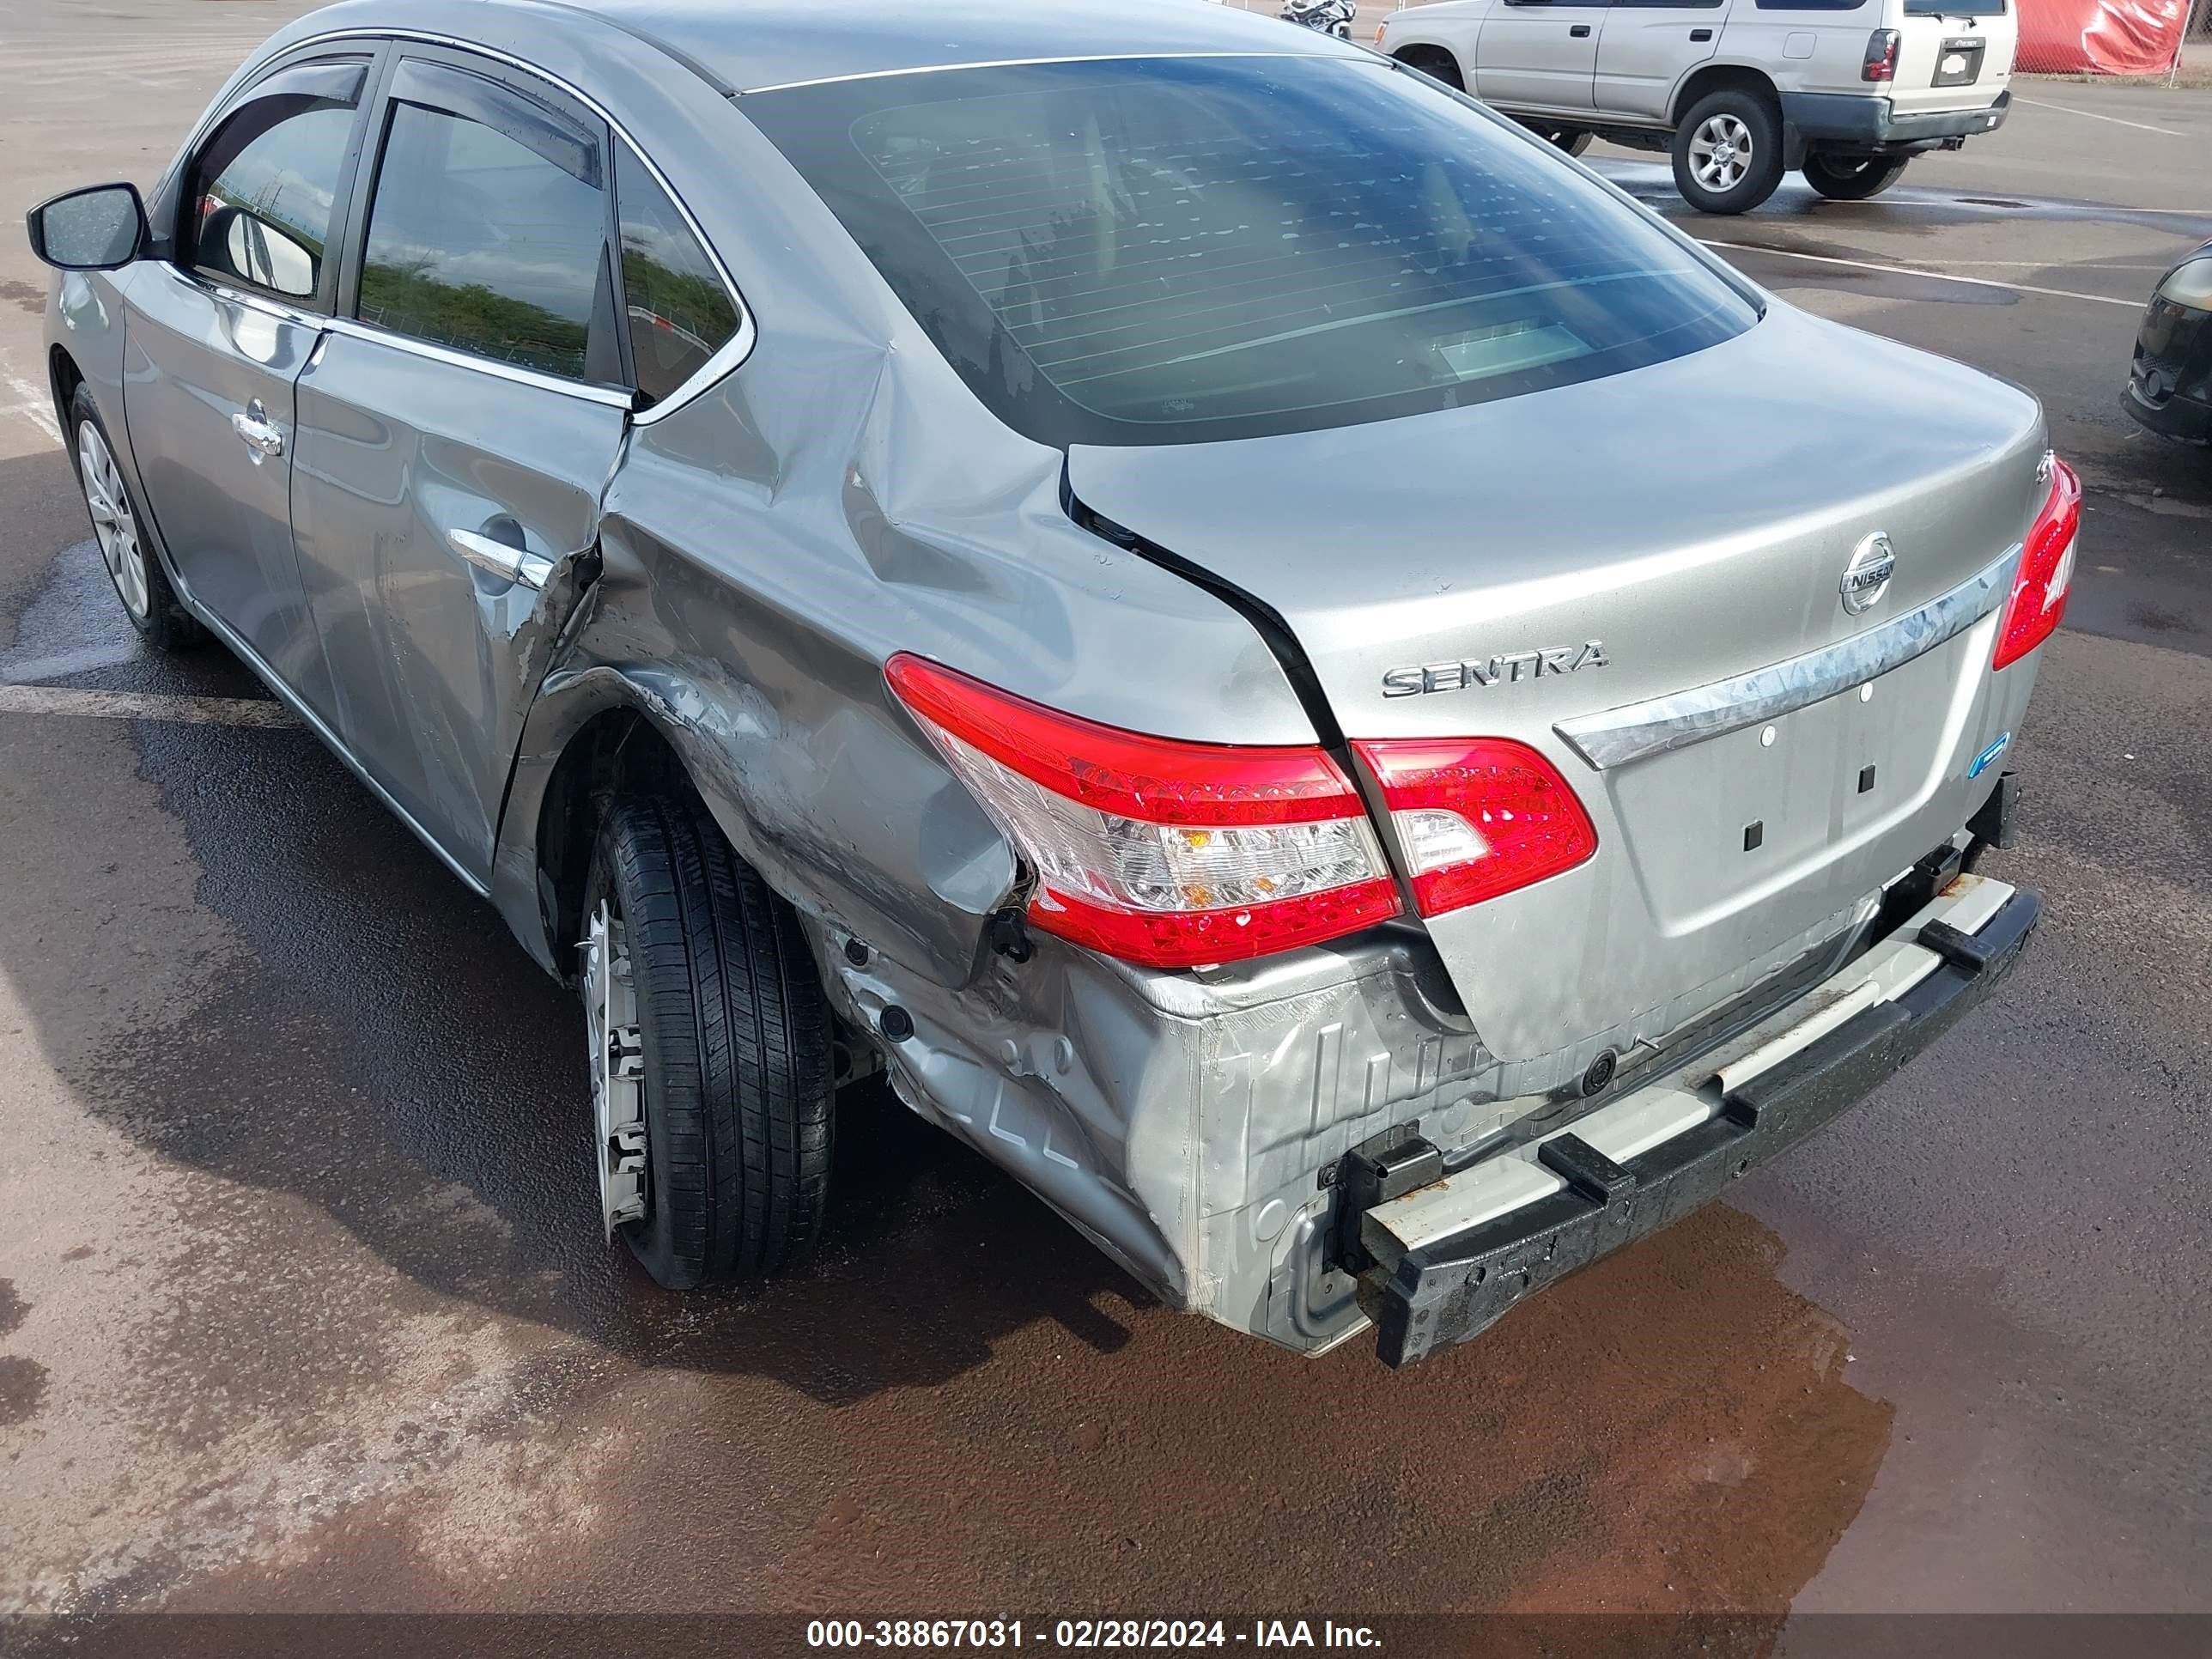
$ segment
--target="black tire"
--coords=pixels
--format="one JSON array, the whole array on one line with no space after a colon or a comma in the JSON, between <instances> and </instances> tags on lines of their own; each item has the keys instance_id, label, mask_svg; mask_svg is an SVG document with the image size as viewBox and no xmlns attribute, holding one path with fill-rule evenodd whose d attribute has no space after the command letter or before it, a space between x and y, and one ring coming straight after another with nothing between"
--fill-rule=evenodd
<instances>
[{"instance_id":1,"label":"black tire","mask_svg":"<svg viewBox=\"0 0 2212 1659\"><path fill-rule=\"evenodd\" d=\"M69 454L88 507L95 540L125 616L150 647L164 653L188 649L204 643L206 631L179 602L154 550L146 519L116 460L113 441L86 386L77 386L70 404Z\"/></svg>"},{"instance_id":2,"label":"black tire","mask_svg":"<svg viewBox=\"0 0 2212 1659\"><path fill-rule=\"evenodd\" d=\"M1822 197L1838 201L1868 200L1892 186L1903 173L1910 158L1900 156L1847 156L1810 154L1805 159L1802 171L1808 183Z\"/></svg>"},{"instance_id":3,"label":"black tire","mask_svg":"<svg viewBox=\"0 0 2212 1659\"><path fill-rule=\"evenodd\" d=\"M1413 46L1398 54L1398 61L1428 76L1455 91L1466 91L1463 75L1455 58L1443 48L1430 46Z\"/></svg>"},{"instance_id":4,"label":"black tire","mask_svg":"<svg viewBox=\"0 0 2212 1659\"><path fill-rule=\"evenodd\" d=\"M637 1260L658 1283L674 1291L761 1277L799 1262L817 1242L830 1189L834 1125L831 1015L795 914L737 855L697 798L676 793L616 799L602 823L587 878L585 917L607 902L623 926L641 1047L648 1197L645 1217L619 1229Z\"/></svg>"},{"instance_id":5,"label":"black tire","mask_svg":"<svg viewBox=\"0 0 2212 1659\"><path fill-rule=\"evenodd\" d=\"M1580 156L1589 149L1595 139L1595 134L1587 130L1558 127L1532 126L1530 130L1570 155Z\"/></svg>"},{"instance_id":6,"label":"black tire","mask_svg":"<svg viewBox=\"0 0 2212 1659\"><path fill-rule=\"evenodd\" d=\"M1783 126L1778 103L1770 94L1740 86L1723 88L1699 100L1685 115L1674 135L1672 148L1674 173L1680 195L1696 209L1714 215L1737 215L1758 207L1771 196L1784 175ZM1697 152L1707 142L1710 124L1735 136L1723 140L1731 145L1729 158L1719 165L1735 174L1726 185L1711 185L1698 179L1697 169L1705 161Z\"/></svg>"}]
</instances>

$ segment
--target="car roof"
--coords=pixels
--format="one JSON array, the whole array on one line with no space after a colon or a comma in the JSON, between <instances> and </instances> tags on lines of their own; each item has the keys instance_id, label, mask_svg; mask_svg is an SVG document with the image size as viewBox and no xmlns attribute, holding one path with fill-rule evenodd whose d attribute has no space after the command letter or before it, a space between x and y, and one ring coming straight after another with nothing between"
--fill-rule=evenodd
<instances>
[{"instance_id":1,"label":"car roof","mask_svg":"<svg viewBox=\"0 0 2212 1659\"><path fill-rule=\"evenodd\" d=\"M1260 53L1302 56L1357 56L1359 50L1313 31L1206 0L586 0L573 9L592 14L656 44L740 94L823 81L1013 61L1123 57Z\"/></svg>"}]
</instances>

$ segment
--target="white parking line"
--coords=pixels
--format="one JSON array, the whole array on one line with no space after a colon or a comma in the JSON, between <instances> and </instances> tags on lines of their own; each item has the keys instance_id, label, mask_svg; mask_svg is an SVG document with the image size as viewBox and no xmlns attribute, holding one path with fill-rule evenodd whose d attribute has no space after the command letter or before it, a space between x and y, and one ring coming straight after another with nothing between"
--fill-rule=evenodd
<instances>
[{"instance_id":1,"label":"white parking line","mask_svg":"<svg viewBox=\"0 0 2212 1659\"><path fill-rule=\"evenodd\" d=\"M2146 301L2135 299L2122 299L1920 269L1800 252L1783 248L1698 239L1705 246L1718 249L1777 257L1972 286L2118 306L2141 311Z\"/></svg>"},{"instance_id":2,"label":"white parking line","mask_svg":"<svg viewBox=\"0 0 2212 1659\"><path fill-rule=\"evenodd\" d=\"M145 720L266 728L294 727L299 724L285 705L271 701L89 690L0 683L0 714L27 714L118 720Z\"/></svg>"},{"instance_id":3,"label":"white parking line","mask_svg":"<svg viewBox=\"0 0 2212 1659\"><path fill-rule=\"evenodd\" d=\"M2071 270L2112 270L2148 275L2162 275L2172 263L2170 258L2160 258L2150 263L2093 263L2069 264L2066 268ZM2049 270L2051 261L2042 260L1947 259L1946 264L1952 266L1982 268Z\"/></svg>"},{"instance_id":4,"label":"white parking line","mask_svg":"<svg viewBox=\"0 0 2212 1659\"><path fill-rule=\"evenodd\" d=\"M2178 137L2190 136L2167 128L2124 119L2060 104L2015 95L2015 102L2063 112L2142 131Z\"/></svg>"}]
</instances>

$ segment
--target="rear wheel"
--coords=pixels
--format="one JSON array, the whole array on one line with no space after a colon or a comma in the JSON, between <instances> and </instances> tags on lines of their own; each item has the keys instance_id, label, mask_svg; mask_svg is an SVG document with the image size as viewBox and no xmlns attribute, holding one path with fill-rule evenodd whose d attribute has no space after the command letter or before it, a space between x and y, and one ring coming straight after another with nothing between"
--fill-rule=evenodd
<instances>
[{"instance_id":1,"label":"rear wheel","mask_svg":"<svg viewBox=\"0 0 2212 1659\"><path fill-rule=\"evenodd\" d=\"M1693 207L1708 213L1735 216L1758 207L1770 198L1784 176L1782 126L1778 108L1771 97L1746 87L1725 87L1698 100L1689 111L1674 133L1672 148L1674 178L1680 193Z\"/></svg>"},{"instance_id":2,"label":"rear wheel","mask_svg":"<svg viewBox=\"0 0 2212 1659\"><path fill-rule=\"evenodd\" d=\"M596 843L586 888L581 978L594 1103L595 1159L607 1232L618 1233L658 1283L674 1290L757 1277L796 1263L815 1243L828 1194L832 1147L832 1019L795 914L738 858L696 797L621 797L611 805Z\"/></svg>"},{"instance_id":3,"label":"rear wheel","mask_svg":"<svg viewBox=\"0 0 2212 1659\"><path fill-rule=\"evenodd\" d=\"M1829 199L1855 201L1868 199L1889 188L1903 174L1910 158L1897 156L1848 156L1813 154L1807 156L1802 166L1803 177L1816 191Z\"/></svg>"},{"instance_id":4,"label":"rear wheel","mask_svg":"<svg viewBox=\"0 0 2212 1659\"><path fill-rule=\"evenodd\" d=\"M186 648L201 641L204 631L177 599L148 538L101 419L87 389L79 385L71 400L72 457L102 559L129 620L151 647L162 652Z\"/></svg>"}]
</instances>

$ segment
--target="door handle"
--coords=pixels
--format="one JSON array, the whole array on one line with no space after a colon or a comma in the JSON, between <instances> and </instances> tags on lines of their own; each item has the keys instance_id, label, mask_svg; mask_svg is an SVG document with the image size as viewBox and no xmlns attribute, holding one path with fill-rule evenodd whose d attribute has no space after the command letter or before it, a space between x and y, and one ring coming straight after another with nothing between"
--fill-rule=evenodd
<instances>
[{"instance_id":1,"label":"door handle","mask_svg":"<svg viewBox=\"0 0 2212 1659\"><path fill-rule=\"evenodd\" d=\"M1585 24L1577 24L1571 27L1569 33L1571 38L1588 38L1591 33L1591 26Z\"/></svg>"},{"instance_id":2,"label":"door handle","mask_svg":"<svg viewBox=\"0 0 2212 1659\"><path fill-rule=\"evenodd\" d=\"M1711 41L1714 36L1711 28L1701 27L1692 30L1689 37L1691 41L1699 43Z\"/></svg>"},{"instance_id":3,"label":"door handle","mask_svg":"<svg viewBox=\"0 0 2212 1659\"><path fill-rule=\"evenodd\" d=\"M283 429L268 420L264 405L257 398L251 401L246 410L234 413L230 418L234 431L252 453L251 458L257 465L263 459L282 456L285 445Z\"/></svg>"},{"instance_id":4,"label":"door handle","mask_svg":"<svg viewBox=\"0 0 2212 1659\"><path fill-rule=\"evenodd\" d=\"M553 571L555 562L476 532L450 528L446 534L450 544L465 561L505 580L535 590L541 590Z\"/></svg>"}]
</instances>

